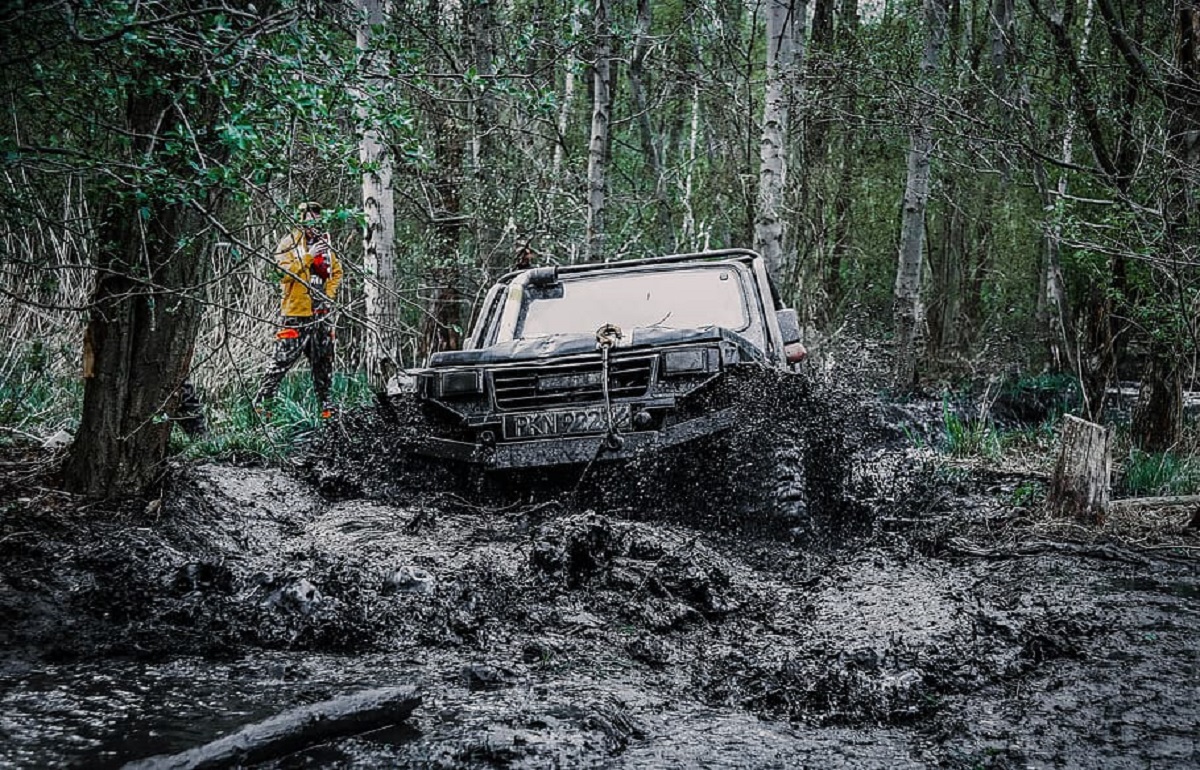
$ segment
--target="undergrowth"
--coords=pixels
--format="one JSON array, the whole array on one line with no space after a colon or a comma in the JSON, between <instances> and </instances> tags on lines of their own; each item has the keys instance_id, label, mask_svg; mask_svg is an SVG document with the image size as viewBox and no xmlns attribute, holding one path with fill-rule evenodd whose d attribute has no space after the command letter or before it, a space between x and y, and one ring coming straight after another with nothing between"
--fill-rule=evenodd
<instances>
[{"instance_id":1,"label":"undergrowth","mask_svg":"<svg viewBox=\"0 0 1200 770\"><path fill-rule=\"evenodd\" d=\"M1009 453L1016 452L1026 454L1050 451L1054 437L1056 420L1048 418L1034 425L1014 425L1004 428L989 415L979 418L965 417L953 408L948 398L943 400L941 432L943 437L942 450L953 458L980 458L990 460L999 460Z\"/></svg>"},{"instance_id":2,"label":"undergrowth","mask_svg":"<svg viewBox=\"0 0 1200 770\"><path fill-rule=\"evenodd\" d=\"M325 421L320 415L320 407L312 391L309 373L303 370L287 374L272 402L256 410L252 402L252 393L238 393L224 400L203 399L207 430L203 436L190 437L181 430L175 431L172 438L172 450L186 459L213 459L278 461L284 458L296 444L317 431ZM341 410L357 408L372 402L373 397L365 376L334 373L331 398Z\"/></svg>"},{"instance_id":3,"label":"undergrowth","mask_svg":"<svg viewBox=\"0 0 1200 770\"><path fill-rule=\"evenodd\" d=\"M1051 461L1058 451L1060 442L1058 431L1064 415L1070 413L1078 400L1078 388L1072 377L1042 375L1015 381L999 387L996 399L976 417L954 404L972 400L969 395L945 395L942 400L941 451L947 456L958 460L975 459L1004 463L1011 459L1026 460L1039 457ZM1150 497L1200 494L1200 455L1190 448L1200 447L1200 426L1192 419L1185 427L1185 436L1178 450L1167 452L1146 452L1130 446L1129 425L1121 420L1107 426L1113 434L1114 454L1113 494L1118 497ZM1020 494L1022 505L1037 495L1030 488Z\"/></svg>"},{"instance_id":4,"label":"undergrowth","mask_svg":"<svg viewBox=\"0 0 1200 770\"><path fill-rule=\"evenodd\" d=\"M82 401L82 382L78 377L54 376L64 355L63 351L54 351L37 341L11 349L0 365L0 444L40 442L62 430L73 432L78 423L79 406Z\"/></svg>"},{"instance_id":5,"label":"undergrowth","mask_svg":"<svg viewBox=\"0 0 1200 770\"><path fill-rule=\"evenodd\" d=\"M306 436L315 433L324 421L314 395L309 371L303 368L288 374L268 409L256 411L251 402L253 393L240 388L226 393L199 390L207 429L203 435L189 436L181 429L172 432L170 453L185 459L202 459L280 461ZM72 435L77 428L83 397L83 380L73 372L64 373L60 355L49 356L37 345L28 345L22 354L3 363L0 380L0 445L38 445L62 431ZM339 373L333 375L332 398L340 409L352 409L370 403L373 398L365 376ZM182 415L168 418L182 425Z\"/></svg>"},{"instance_id":6,"label":"undergrowth","mask_svg":"<svg viewBox=\"0 0 1200 770\"><path fill-rule=\"evenodd\" d=\"M1194 455L1174 452L1158 452L1152 453L1133 448L1126 455L1118 484L1118 491L1130 497L1170 496L1195 494L1200 493L1200 459Z\"/></svg>"}]
</instances>

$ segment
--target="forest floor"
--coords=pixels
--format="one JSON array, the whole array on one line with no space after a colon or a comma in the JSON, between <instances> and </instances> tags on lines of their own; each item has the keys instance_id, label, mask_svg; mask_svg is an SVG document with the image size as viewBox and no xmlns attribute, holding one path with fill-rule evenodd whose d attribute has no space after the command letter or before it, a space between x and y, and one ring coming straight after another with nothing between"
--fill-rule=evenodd
<instances>
[{"instance_id":1,"label":"forest floor","mask_svg":"<svg viewBox=\"0 0 1200 770\"><path fill-rule=\"evenodd\" d=\"M651 483L626 483L634 492L616 502L570 491L491 505L468 493L414 484L406 495L374 494L369 486L334 495L299 469L207 464L175 468L161 499L114 508L91 507L51 489L34 457L8 457L0 472L0 767L108 767L189 749L281 712L376 686L415 685L423 701L406 721L268 759L263 767L509 767L1188 768L1200 765L1200 534L1189 528L1190 511L1141 511L1090 528L1047 518L1038 505L1039 470L927 461L926 452L889 441L855 448L854 462L877 477L870 511L822 542L799 544L745 526L697 526L686 508L705 499Z\"/></svg>"}]
</instances>

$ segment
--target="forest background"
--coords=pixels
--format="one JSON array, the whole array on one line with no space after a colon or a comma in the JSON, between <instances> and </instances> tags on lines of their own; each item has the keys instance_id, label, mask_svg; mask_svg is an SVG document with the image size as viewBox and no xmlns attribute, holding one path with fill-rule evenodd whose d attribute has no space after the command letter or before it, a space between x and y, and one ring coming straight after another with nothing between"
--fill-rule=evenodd
<instances>
[{"instance_id":1,"label":"forest background","mask_svg":"<svg viewBox=\"0 0 1200 770\"><path fill-rule=\"evenodd\" d=\"M1078 413L1100 421L1120 380L1141 383L1128 434L1131 447L1161 456L1188 453L1183 396L1195 372L1200 164L1200 0L439 0L94 2L7 2L0 11L0 72L8 129L0 137L0 322L0 442L40 437L61 427L75 436L63 466L65 487L94 497L142 492L161 475L181 384L190 379L217 415L245 415L270 349L278 307L274 244L294 225L297 202L321 200L348 275L338 302L338 363L344 400L365 399L391 372L459 342L474 301L526 246L542 264L631 258L730 247L753 247L767 257L785 300L797 307L812 338L852 335L888 343L891 386L898 391L1004 373L1073 383Z\"/></svg>"}]
</instances>

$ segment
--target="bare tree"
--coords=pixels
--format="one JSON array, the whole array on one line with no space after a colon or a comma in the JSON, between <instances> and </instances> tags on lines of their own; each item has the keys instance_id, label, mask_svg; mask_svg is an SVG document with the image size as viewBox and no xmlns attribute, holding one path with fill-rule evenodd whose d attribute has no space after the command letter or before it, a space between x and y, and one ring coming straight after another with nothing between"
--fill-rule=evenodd
<instances>
[{"instance_id":1,"label":"bare tree","mask_svg":"<svg viewBox=\"0 0 1200 770\"><path fill-rule=\"evenodd\" d=\"M588 182L586 235L589 261L600 261L606 257L605 230L605 216L611 117L613 76L612 72L613 44L609 0L595 0L593 10L594 48L592 71L593 90L592 113L588 158Z\"/></svg>"},{"instance_id":2,"label":"bare tree","mask_svg":"<svg viewBox=\"0 0 1200 770\"><path fill-rule=\"evenodd\" d=\"M1174 66L1163 93L1166 108L1167 154L1161 208L1163 215L1162 264L1153 273L1157 290L1173 306L1163 319L1168 328L1153 336L1132 421L1131 439L1143 450L1162 452L1177 449L1183 434L1183 358L1188 349L1195 350L1195 309L1189 298L1194 281L1187 280L1200 262L1198 197L1200 193L1200 21L1200 0L1176 0L1174 10Z\"/></svg>"},{"instance_id":3,"label":"bare tree","mask_svg":"<svg viewBox=\"0 0 1200 770\"><path fill-rule=\"evenodd\" d=\"M840 99L841 111L841 137L837 161L837 180L833 198L832 242L829 251L829 263L825 275L825 290L829 306L825 312L826 320L836 311L844 296L842 270L849 260L849 251L852 238L850 231L851 195L855 165L855 146L857 134L856 84L850 78L842 85L843 91ZM856 49L860 22L857 0L841 0L837 33L837 40L844 56L849 60Z\"/></svg>"},{"instance_id":4,"label":"bare tree","mask_svg":"<svg viewBox=\"0 0 1200 770\"><path fill-rule=\"evenodd\" d=\"M1040 290L1037 302L1038 325L1046 342L1050 362L1057 370L1066 365L1079 372L1080 358L1075 342L1075 332L1069 308L1061 261L1063 220L1063 207L1059 205L1068 193L1068 168L1072 165L1075 134L1078 122L1076 110L1072 107L1066 110L1059 160L1061 167L1052 188L1045 162L1038 158L1033 159L1034 177L1041 195L1044 209L1050 213L1044 226L1040 275ZM1086 51L1090 38L1094 5L1093 0L1087 0L1084 15L1083 31L1079 44L1080 57ZM1024 97L1026 113L1030 111L1029 99Z\"/></svg>"},{"instance_id":5,"label":"bare tree","mask_svg":"<svg viewBox=\"0 0 1200 770\"><path fill-rule=\"evenodd\" d=\"M933 97L936 92L936 76L947 29L947 0L924 0L925 48L919 67L916 90L911 99L910 145L907 158L907 177L901 216L901 230L898 265L895 284L893 316L896 351L892 384L901 389L911 387L917 379L925 314L921 296L922 270L926 232L925 219L929 190L933 136L932 127L934 115Z\"/></svg>"},{"instance_id":6,"label":"bare tree","mask_svg":"<svg viewBox=\"0 0 1200 770\"><path fill-rule=\"evenodd\" d=\"M671 205L668 196L661 157L651 122L651 112L645 92L645 63L648 55L652 17L650 0L638 0L634 45L629 66L629 80L642 151L651 181L654 185L654 204L657 229L655 245L667 251L674 251L674 240L671 225Z\"/></svg>"},{"instance_id":7,"label":"bare tree","mask_svg":"<svg viewBox=\"0 0 1200 770\"><path fill-rule=\"evenodd\" d=\"M557 181L561 178L566 146L566 137L576 90L576 76L577 58L572 52L565 57L564 70L564 80L556 124L557 137L554 146L551 168L551 179ZM570 0L570 21L571 39L577 39L580 28L580 0Z\"/></svg>"}]
</instances>

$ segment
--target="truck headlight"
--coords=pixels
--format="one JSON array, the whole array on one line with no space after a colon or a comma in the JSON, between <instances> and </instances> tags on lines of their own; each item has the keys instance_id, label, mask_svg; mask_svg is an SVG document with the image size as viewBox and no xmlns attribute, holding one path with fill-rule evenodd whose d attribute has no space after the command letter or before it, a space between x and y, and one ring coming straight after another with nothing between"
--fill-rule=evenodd
<instances>
[{"instance_id":1,"label":"truck headlight","mask_svg":"<svg viewBox=\"0 0 1200 770\"><path fill-rule=\"evenodd\" d=\"M661 356L662 372L664 376L715 372L719 370L719 360L718 351L713 348L691 348L689 349L671 350L663 352Z\"/></svg>"},{"instance_id":2,"label":"truck headlight","mask_svg":"<svg viewBox=\"0 0 1200 770\"><path fill-rule=\"evenodd\" d=\"M425 374L424 390L426 396L433 397L447 397L479 395L484 392L483 370L478 369L466 369L429 372Z\"/></svg>"}]
</instances>

